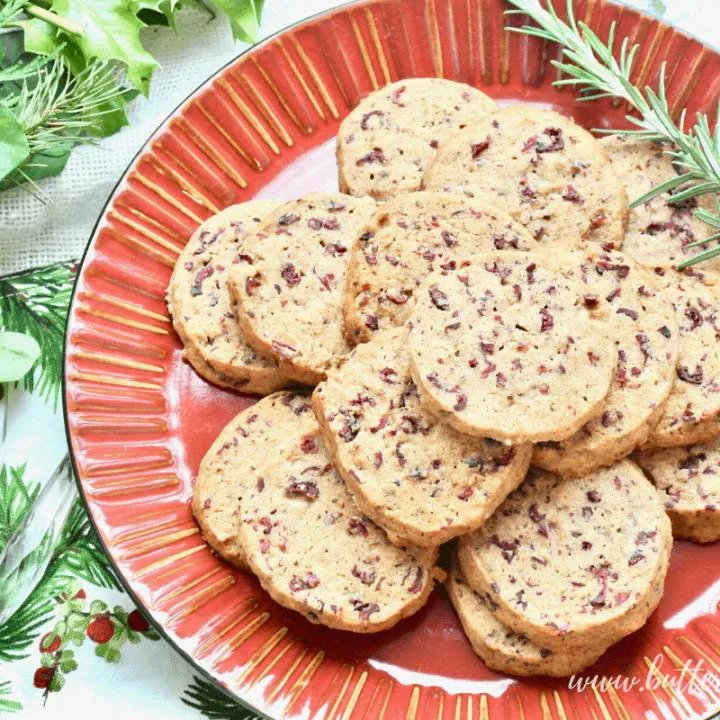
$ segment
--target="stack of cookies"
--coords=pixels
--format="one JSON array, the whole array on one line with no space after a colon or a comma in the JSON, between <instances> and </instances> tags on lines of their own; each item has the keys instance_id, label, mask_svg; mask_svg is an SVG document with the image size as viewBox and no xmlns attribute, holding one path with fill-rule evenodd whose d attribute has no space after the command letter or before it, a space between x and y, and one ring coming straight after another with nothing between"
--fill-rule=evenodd
<instances>
[{"instance_id":1,"label":"stack of cookies","mask_svg":"<svg viewBox=\"0 0 720 720\"><path fill-rule=\"evenodd\" d=\"M720 263L681 274L674 266L708 236L691 202L675 203L666 194L628 211L628 201L675 174L664 147L615 135L600 141L565 117L530 105L501 108L475 88L445 80L421 78L396 82L366 97L343 122L337 140L340 193L311 193L289 202L250 202L227 209L198 228L179 259L168 290L168 304L188 362L208 381L228 389L267 396L233 419L207 452L194 485L192 509L207 541L225 560L253 572L275 601L329 627L366 633L384 630L421 608L441 578L473 648L491 669L518 675L570 675L592 664L611 645L643 625L661 599L674 536L699 542L720 540L720 326L714 306ZM449 568L436 566L441 544L455 542Z\"/></svg>"}]
</instances>

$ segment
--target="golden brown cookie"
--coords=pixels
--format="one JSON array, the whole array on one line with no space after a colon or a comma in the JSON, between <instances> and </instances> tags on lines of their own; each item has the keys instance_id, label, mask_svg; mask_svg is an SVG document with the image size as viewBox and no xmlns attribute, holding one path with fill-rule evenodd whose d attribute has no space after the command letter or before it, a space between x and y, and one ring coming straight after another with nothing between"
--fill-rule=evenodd
<instances>
[{"instance_id":1,"label":"golden brown cookie","mask_svg":"<svg viewBox=\"0 0 720 720\"><path fill-rule=\"evenodd\" d=\"M601 414L564 441L541 442L534 447L532 464L564 476L582 476L600 467L612 465L647 440L651 427L660 419L675 379L675 367L678 355L678 332L674 306L657 285L654 273L629 259L625 253L590 249L583 253L579 272L585 287L584 302L591 307L604 298L608 321L616 326L613 332L618 360L612 384Z\"/></svg>"},{"instance_id":2,"label":"golden brown cookie","mask_svg":"<svg viewBox=\"0 0 720 720\"><path fill-rule=\"evenodd\" d=\"M441 78L408 78L390 84L367 95L342 123L337 134L337 152L340 190L355 196L372 196L380 200L385 200L397 194L419 190L424 172L440 146L450 134L496 109L496 105L487 95L468 85Z\"/></svg>"},{"instance_id":3,"label":"golden brown cookie","mask_svg":"<svg viewBox=\"0 0 720 720\"><path fill-rule=\"evenodd\" d=\"M275 427L290 424L301 414L311 412L309 396L290 392L278 392L262 399L233 418L221 432L203 457L193 487L192 510L205 538L216 553L238 567L247 567L245 551L239 536L242 500L248 489L248 483L256 483L255 470L275 432Z\"/></svg>"},{"instance_id":4,"label":"golden brown cookie","mask_svg":"<svg viewBox=\"0 0 720 720\"><path fill-rule=\"evenodd\" d=\"M248 341L258 352L277 361L286 375L301 383L314 384L320 381L333 360L349 352L349 346L343 336L342 299L350 248L359 228L365 224L376 207L371 198L356 198L338 193L314 193L286 203L278 208L257 227L255 232L244 239L239 263L234 266L229 283L230 290L238 305L239 324Z\"/></svg>"},{"instance_id":5,"label":"golden brown cookie","mask_svg":"<svg viewBox=\"0 0 720 720\"><path fill-rule=\"evenodd\" d=\"M619 248L622 244L627 212L627 194L623 185L614 173L603 148L592 135L569 119L555 112L526 105L513 105L473 122L464 130L456 133L443 143L437 155L425 174L424 185L426 189L466 195L507 213L522 224L542 243L572 247L583 241L591 241Z\"/></svg>"},{"instance_id":6,"label":"golden brown cookie","mask_svg":"<svg viewBox=\"0 0 720 720\"><path fill-rule=\"evenodd\" d=\"M289 383L277 363L258 354L248 343L237 322L236 308L231 300L227 285L229 273L238 256L240 243L246 234L254 229L278 204L271 201L253 201L229 207L207 220L195 231L178 259L168 287L168 305L175 329L184 345L183 356L201 376L216 384L250 393L268 394Z\"/></svg>"},{"instance_id":7,"label":"golden brown cookie","mask_svg":"<svg viewBox=\"0 0 720 720\"><path fill-rule=\"evenodd\" d=\"M497 672L522 676L543 676L565 677L578 673L594 663L605 652L603 647L590 646L586 649L574 649L557 652L537 645L524 635L511 630L500 622L493 612L495 605L492 599L473 590L466 582L456 558L453 558L450 571L445 584L450 598L472 647L489 668Z\"/></svg>"},{"instance_id":8,"label":"golden brown cookie","mask_svg":"<svg viewBox=\"0 0 720 720\"><path fill-rule=\"evenodd\" d=\"M476 201L443 193L418 192L398 196L381 205L375 212L353 247L344 297L344 314L347 339L352 343L367 342L381 329L403 324L411 314L418 286L427 274L436 268L456 268L469 253L511 249L532 250L537 244L525 229L506 215Z\"/></svg>"},{"instance_id":9,"label":"golden brown cookie","mask_svg":"<svg viewBox=\"0 0 720 720\"><path fill-rule=\"evenodd\" d=\"M496 615L501 622L546 648L557 650L586 647L599 642L609 645L642 626L660 601L672 544L671 526L656 491L637 466L627 460L577 479L564 480L543 470L531 471L524 483L506 500L480 530L465 536L459 541L459 558L467 583L497 604Z\"/></svg>"},{"instance_id":10,"label":"golden brown cookie","mask_svg":"<svg viewBox=\"0 0 720 720\"><path fill-rule=\"evenodd\" d=\"M720 440L716 439L706 444L638 452L634 458L653 480L672 523L674 537L704 543L720 540Z\"/></svg>"},{"instance_id":11,"label":"golden brown cookie","mask_svg":"<svg viewBox=\"0 0 720 720\"><path fill-rule=\"evenodd\" d=\"M705 245L694 247L688 246L713 234L713 229L695 217L695 210L701 208L712 211L716 210L712 194L686 200L678 204L670 203L671 194L664 193L641 205L630 210L624 245L625 252L639 262L649 267L673 268L682 261L711 246ZM611 135L600 141L610 159L613 169L626 188L629 201L633 202L657 186L677 176L670 152L673 147L626 136ZM710 284L717 284L720 279L720 258L716 258L693 267L693 272Z\"/></svg>"},{"instance_id":12,"label":"golden brown cookie","mask_svg":"<svg viewBox=\"0 0 720 720\"><path fill-rule=\"evenodd\" d=\"M317 421L309 408L290 418L283 415L267 434L265 443L256 453L257 460L242 500L240 538L249 565L269 594L280 604L301 613L312 622L355 632L375 632L389 628L424 605L434 585L436 549L399 548L391 544L384 532L362 513L334 467L319 432Z\"/></svg>"},{"instance_id":13,"label":"golden brown cookie","mask_svg":"<svg viewBox=\"0 0 720 720\"><path fill-rule=\"evenodd\" d=\"M418 546L435 546L477 528L522 480L528 468L531 451L530 445L509 447L495 441L464 435L437 420L423 409L411 374L406 328L392 328L379 334L369 343L358 346L338 369L329 371L327 380L316 388L312 401L324 436L337 467L362 510L383 528Z\"/></svg>"},{"instance_id":14,"label":"golden brown cookie","mask_svg":"<svg viewBox=\"0 0 720 720\"><path fill-rule=\"evenodd\" d=\"M466 266L455 271L433 271L421 285L411 322L410 343L412 371L424 405L461 432L516 443L566 439L603 410L616 362L616 353L603 317L607 303L603 297L590 309L584 302L585 287L577 276L577 259L563 260L542 253L504 252L476 255Z\"/></svg>"},{"instance_id":15,"label":"golden brown cookie","mask_svg":"<svg viewBox=\"0 0 720 720\"><path fill-rule=\"evenodd\" d=\"M717 309L717 301L712 291L697 277L671 269L665 270L658 268L656 274L666 296L674 305L679 328L679 353L674 384L660 420L652 427L646 446L651 447L668 447L693 444L705 442L720 435L720 354L717 349L720 336L720 320Z\"/></svg>"}]
</instances>

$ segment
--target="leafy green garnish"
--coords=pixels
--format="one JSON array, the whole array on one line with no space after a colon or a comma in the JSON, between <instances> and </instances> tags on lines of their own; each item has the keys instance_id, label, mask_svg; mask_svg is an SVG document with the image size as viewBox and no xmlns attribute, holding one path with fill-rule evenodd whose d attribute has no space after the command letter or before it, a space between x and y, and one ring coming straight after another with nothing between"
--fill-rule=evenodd
<instances>
[{"instance_id":1,"label":"leafy green garnish","mask_svg":"<svg viewBox=\"0 0 720 720\"><path fill-rule=\"evenodd\" d=\"M4 178L19 167L30 155L30 147L22 125L9 108L0 103L0 179Z\"/></svg>"},{"instance_id":2,"label":"leafy green garnish","mask_svg":"<svg viewBox=\"0 0 720 720\"><path fill-rule=\"evenodd\" d=\"M140 32L143 26L160 24L175 28L177 15L183 5L196 4L209 10L216 9L229 17L234 37L250 43L256 38L263 0L215 0L199 3L193 0L35 0L0 0L0 29L18 29L22 31L0 36L0 191L60 173L75 145L113 134L128 123L125 107L139 92L148 94L152 74L158 63L143 45ZM122 75L134 87L125 89L119 79Z\"/></svg>"},{"instance_id":3,"label":"leafy green garnish","mask_svg":"<svg viewBox=\"0 0 720 720\"><path fill-rule=\"evenodd\" d=\"M630 207L636 207L661 194L672 191L669 203L681 203L691 198L706 194L715 195L717 212L700 209L695 211L695 216L716 230L720 230L720 204L716 199L720 188L720 123L711 127L707 114L698 113L692 126L686 127L687 110L683 110L678 120L674 119L666 96L665 63L660 66L657 89L636 86L632 81L634 65L639 47L626 38L616 45L616 22L610 25L605 43L588 25L575 19L572 0L567 0L565 21L558 14L551 0L508 0L514 8L507 13L525 13L535 24L505 29L557 43L562 51L562 58L550 62L563 76L552 83L556 86L571 86L579 91L579 100L585 101L611 97L626 101L637 113L625 116L633 129L603 129L602 133L617 133L666 144L665 153L670 156L679 173L633 201ZM720 256L720 244L716 243L681 262L677 268L682 269ZM698 247L720 239L720 232L692 243L687 247Z\"/></svg>"},{"instance_id":4,"label":"leafy green garnish","mask_svg":"<svg viewBox=\"0 0 720 720\"><path fill-rule=\"evenodd\" d=\"M127 78L147 96L151 76L158 63L143 47L140 41L140 30L143 24L131 10L128 2L124 0L52 0L51 9L61 17L82 27L82 35L71 39L81 49L87 59L118 60L127 66Z\"/></svg>"}]
</instances>

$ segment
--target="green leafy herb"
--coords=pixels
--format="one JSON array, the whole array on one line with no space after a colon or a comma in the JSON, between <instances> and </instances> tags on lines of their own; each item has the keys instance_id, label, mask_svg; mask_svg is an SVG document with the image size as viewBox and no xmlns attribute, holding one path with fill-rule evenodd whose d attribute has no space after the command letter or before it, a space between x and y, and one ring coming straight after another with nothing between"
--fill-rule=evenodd
<instances>
[{"instance_id":1,"label":"green leafy herb","mask_svg":"<svg viewBox=\"0 0 720 720\"><path fill-rule=\"evenodd\" d=\"M0 179L9 175L19 167L29 156L31 152L29 143L21 124L9 108L0 103Z\"/></svg>"},{"instance_id":2,"label":"green leafy herb","mask_svg":"<svg viewBox=\"0 0 720 720\"><path fill-rule=\"evenodd\" d=\"M140 31L147 24L163 24L174 28L177 15L183 4L195 4L193 0L86 0L10 0L0 4L0 28L22 30L24 53L9 61L6 36L0 37L0 190L28 183L39 194L34 182L63 170L73 146L115 133L128 123L124 107L140 92L147 94L157 61L143 46ZM234 36L244 41L254 42L264 0L214 0L210 5L229 17ZM134 88L124 88L118 80L124 75Z\"/></svg>"},{"instance_id":3,"label":"green leafy herb","mask_svg":"<svg viewBox=\"0 0 720 720\"><path fill-rule=\"evenodd\" d=\"M143 47L140 41L140 30L143 24L132 11L125 0L52 0L51 9L60 16L82 27L82 36L74 38L74 43L80 48L87 59L118 60L127 66L127 77L137 88L147 95L152 72L158 65L156 61Z\"/></svg>"},{"instance_id":4,"label":"green leafy herb","mask_svg":"<svg viewBox=\"0 0 720 720\"><path fill-rule=\"evenodd\" d=\"M564 60L551 62L566 76L554 83L559 86L570 85L580 88L580 100L593 100L610 96L627 101L638 113L626 117L635 129L601 130L607 132L632 135L646 140L666 143L668 153L681 172L631 203L633 208L665 192L672 192L668 202L680 203L692 197L720 191L720 126L711 129L706 115L698 114L695 123L686 130L686 111L682 113L677 123L672 117L666 95L663 64L657 90L635 87L630 79L639 45L630 45L627 37L620 42L618 57L615 57L615 23L611 25L606 44L584 23L575 20L571 0L567 1L567 20L560 19L551 0L546 0L546 8L537 0L508 0L516 9L508 12L526 13L537 25L506 29L558 43L562 48ZM720 255L720 244L715 243L677 266L682 269ZM720 204L716 213L700 209L694 213L702 221L720 231ZM719 232L688 246L695 247L720 239Z\"/></svg>"}]
</instances>

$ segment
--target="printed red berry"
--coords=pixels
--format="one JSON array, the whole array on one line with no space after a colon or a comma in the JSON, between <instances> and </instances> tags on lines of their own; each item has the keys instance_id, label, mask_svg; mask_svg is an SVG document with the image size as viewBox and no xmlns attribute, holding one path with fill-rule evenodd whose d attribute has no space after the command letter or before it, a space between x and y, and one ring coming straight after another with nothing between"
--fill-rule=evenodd
<instances>
[{"instance_id":1,"label":"printed red berry","mask_svg":"<svg viewBox=\"0 0 720 720\"><path fill-rule=\"evenodd\" d=\"M131 630L138 632L144 632L148 630L150 626L148 621L145 617L139 610L135 609L128 616L128 625Z\"/></svg>"},{"instance_id":2,"label":"printed red berry","mask_svg":"<svg viewBox=\"0 0 720 720\"><path fill-rule=\"evenodd\" d=\"M86 633L89 639L98 644L103 644L108 642L114 635L114 626L111 620L105 615L100 615L93 619L88 625Z\"/></svg>"},{"instance_id":3,"label":"printed red berry","mask_svg":"<svg viewBox=\"0 0 720 720\"><path fill-rule=\"evenodd\" d=\"M73 597L73 599L84 599L86 598L86 594L84 590L80 589Z\"/></svg>"},{"instance_id":4,"label":"printed red berry","mask_svg":"<svg viewBox=\"0 0 720 720\"><path fill-rule=\"evenodd\" d=\"M52 633L46 633L41 639L39 645L41 652L46 652L53 653L59 649L61 643L61 639L59 635ZM51 643L48 643L48 638L54 637Z\"/></svg>"},{"instance_id":5,"label":"printed red berry","mask_svg":"<svg viewBox=\"0 0 720 720\"><path fill-rule=\"evenodd\" d=\"M54 672L52 668L40 667L34 672L33 683L34 687L41 689L46 689L52 679Z\"/></svg>"}]
</instances>

